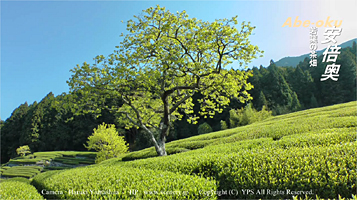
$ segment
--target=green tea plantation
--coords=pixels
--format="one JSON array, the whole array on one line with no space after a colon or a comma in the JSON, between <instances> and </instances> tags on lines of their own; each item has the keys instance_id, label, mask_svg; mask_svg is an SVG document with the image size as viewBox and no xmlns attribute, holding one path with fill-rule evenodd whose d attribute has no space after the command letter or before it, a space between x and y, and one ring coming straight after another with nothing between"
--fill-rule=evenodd
<instances>
[{"instance_id":1,"label":"green tea plantation","mask_svg":"<svg viewBox=\"0 0 357 200\"><path fill-rule=\"evenodd\" d=\"M58 170L43 170L37 167L33 167L20 173L22 178L12 178L1 182L1 199L155 199L297 199L301 198L316 199L320 198L327 199L356 199L357 162L356 149L357 105L355 101L326 107L306 110L289 114L272 117L263 121L240 127L201 135L171 142L166 144L168 156L157 157L154 147L126 154L118 158L110 159L94 165L87 159L88 165ZM15 177L16 168L3 165L2 173ZM77 162L76 158L57 157L56 161Z\"/></svg>"}]
</instances>

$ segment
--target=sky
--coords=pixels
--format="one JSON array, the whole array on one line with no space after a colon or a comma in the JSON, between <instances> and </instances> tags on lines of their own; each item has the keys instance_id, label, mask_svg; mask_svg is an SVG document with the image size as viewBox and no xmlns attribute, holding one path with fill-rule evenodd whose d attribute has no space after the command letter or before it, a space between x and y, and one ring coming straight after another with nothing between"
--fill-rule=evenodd
<instances>
[{"instance_id":1,"label":"sky","mask_svg":"<svg viewBox=\"0 0 357 200\"><path fill-rule=\"evenodd\" d=\"M185 10L189 16L211 22L216 19L229 18L238 15L238 22L249 21L256 28L250 38L251 43L258 46L264 52L263 57L253 60L248 66L268 66L271 59L275 61L287 56L298 56L309 52L309 27L295 27L283 26L290 16L293 25L296 18L303 22L309 20L316 23L321 20L325 23L328 17L332 20L342 21L341 26L342 30L341 35L336 37L337 45L357 37L357 16L355 12L357 8L357 0L334 0L296 1L292 0L264 1L236 1L0 1L1 13L1 60L0 65L1 73L0 89L1 119L6 120L19 105L27 102L31 104L35 101L40 102L50 91L56 96L69 91L69 87L66 82L73 74L69 71L82 62L93 63L93 58L98 55L110 55L122 40L121 33L126 33L126 27L125 22L137 15L147 8L159 5L173 12ZM323 33L327 27L318 27L318 38L320 42L324 37ZM326 48L326 45L319 44L318 49Z\"/></svg>"}]
</instances>

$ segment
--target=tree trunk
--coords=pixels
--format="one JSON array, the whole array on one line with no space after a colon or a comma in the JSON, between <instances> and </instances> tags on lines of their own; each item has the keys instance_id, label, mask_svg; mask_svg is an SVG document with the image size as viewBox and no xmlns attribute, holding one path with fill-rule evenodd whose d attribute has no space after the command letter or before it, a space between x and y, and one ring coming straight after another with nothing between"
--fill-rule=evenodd
<instances>
[{"instance_id":1,"label":"tree trunk","mask_svg":"<svg viewBox=\"0 0 357 200\"><path fill-rule=\"evenodd\" d=\"M166 137L167 136L163 135L163 130L161 130L160 137L158 141L155 139L154 134L153 132L146 127L144 126L143 128L150 134L151 138L151 139L154 144L155 149L159 157L160 156L165 156L167 155L165 147L165 143Z\"/></svg>"},{"instance_id":2,"label":"tree trunk","mask_svg":"<svg viewBox=\"0 0 357 200\"><path fill-rule=\"evenodd\" d=\"M158 156L165 156L167 155L165 147L165 140L160 139L158 142L158 148L156 148L156 149Z\"/></svg>"}]
</instances>

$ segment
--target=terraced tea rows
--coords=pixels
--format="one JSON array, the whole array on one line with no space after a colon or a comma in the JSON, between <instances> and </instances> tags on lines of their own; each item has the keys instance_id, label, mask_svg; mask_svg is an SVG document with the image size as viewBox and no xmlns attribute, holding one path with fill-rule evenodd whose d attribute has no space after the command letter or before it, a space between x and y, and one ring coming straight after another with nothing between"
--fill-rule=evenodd
<instances>
[{"instance_id":1,"label":"terraced tea rows","mask_svg":"<svg viewBox=\"0 0 357 200\"><path fill-rule=\"evenodd\" d=\"M270 118L265 121L243 127L202 135L168 143L167 150L170 155L163 157L157 157L153 148L127 154L120 158L111 159L98 164L67 170L45 172L34 177L32 184L40 191L47 191L46 198L75 199L114 199L217 199L268 199L305 197L312 198L352 198L356 190L357 168L356 143L357 111L356 102L343 104L322 108L308 110ZM64 157L55 158L58 161L78 162L75 158Z\"/></svg>"},{"instance_id":2,"label":"terraced tea rows","mask_svg":"<svg viewBox=\"0 0 357 200\"><path fill-rule=\"evenodd\" d=\"M192 137L176 141L171 142L166 145L168 152L172 149L180 149L180 152L203 148L203 147L211 145L224 144L251 139L272 137L275 141L285 136L297 134L307 134L310 132L318 132L323 129L344 128L353 128L357 127L357 107L356 102L349 102L351 103L340 104L321 108L311 109L290 114L273 117L261 122L241 127ZM125 161L151 157L155 157L156 153L154 148L149 148L141 151L129 153L128 155L123 156L122 160Z\"/></svg>"},{"instance_id":3,"label":"terraced tea rows","mask_svg":"<svg viewBox=\"0 0 357 200\"><path fill-rule=\"evenodd\" d=\"M209 180L195 176L192 176L169 172L163 172L155 170L143 169L136 169L113 166L97 166L92 168L78 168L61 172L46 172L34 178L33 183L38 189L48 191L45 197L49 199L81 199L85 198L94 199L108 198L111 199L115 198L120 199L132 198L147 199L210 199L210 196L204 195L202 191L216 190L216 184L214 180ZM55 195L52 191L57 191Z\"/></svg>"},{"instance_id":4,"label":"terraced tea rows","mask_svg":"<svg viewBox=\"0 0 357 200\"><path fill-rule=\"evenodd\" d=\"M81 165L89 165L95 163L96 152L91 152L57 151L54 152L36 152L32 154L28 155L24 157L19 157L12 159L7 163L3 164L1 168L1 176L7 178L16 177L20 177L31 178L43 171L63 169L67 169L75 167Z\"/></svg>"}]
</instances>

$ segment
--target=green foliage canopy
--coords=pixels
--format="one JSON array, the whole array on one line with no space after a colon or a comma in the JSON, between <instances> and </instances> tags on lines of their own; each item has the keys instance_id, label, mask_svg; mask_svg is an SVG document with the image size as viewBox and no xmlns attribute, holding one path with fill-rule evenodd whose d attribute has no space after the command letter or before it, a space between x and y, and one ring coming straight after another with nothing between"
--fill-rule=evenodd
<instances>
[{"instance_id":1,"label":"green foliage canopy","mask_svg":"<svg viewBox=\"0 0 357 200\"><path fill-rule=\"evenodd\" d=\"M17 154L21 156L25 156L27 154L31 153L30 149L28 145L23 145L25 146L20 146L20 147L16 149Z\"/></svg>"},{"instance_id":2,"label":"green foliage canopy","mask_svg":"<svg viewBox=\"0 0 357 200\"><path fill-rule=\"evenodd\" d=\"M239 31L237 27L238 23L237 18L216 20L212 22L206 22L193 18L189 18L185 11L174 14L159 6L155 8L150 7L139 16L134 16L137 21L131 20L127 21L127 31L129 32L114 52L107 57L100 55L95 58L96 64L92 65L85 63L72 70L73 74L68 83L72 92L79 92L81 96L78 107L87 106L80 111L98 113L104 108L119 114L119 121L128 128L134 127L143 129L152 135L152 140L156 148L161 147L165 156L164 144L165 139L169 132L170 123L177 119L181 119L185 113L188 117L188 122L196 124L200 116L193 115L192 96L196 93L201 93L204 97L199 100L200 106L199 115L212 117L217 113L222 112L223 108L229 104L231 98L236 98L243 103L251 98L247 91L253 87L247 81L248 77L253 75L249 72L224 68L235 61L241 66L249 62L262 52L257 46L251 45L248 36L252 34L254 28L249 23L243 22ZM104 104L106 97L120 100L123 104L116 104L108 105ZM160 137L158 143L154 137L152 129L160 131Z\"/></svg>"},{"instance_id":3,"label":"green foliage canopy","mask_svg":"<svg viewBox=\"0 0 357 200\"><path fill-rule=\"evenodd\" d=\"M128 150L128 146L125 141L123 136L119 136L117 130L115 129L115 125L108 125L104 123L101 125L99 125L97 129L94 129L94 131L93 135L89 136L88 139L87 144L89 144L84 146L89 150L93 149L97 151L98 151L96 162L100 162L104 160L116 157L121 154L126 153Z\"/></svg>"},{"instance_id":4,"label":"green foliage canopy","mask_svg":"<svg viewBox=\"0 0 357 200\"><path fill-rule=\"evenodd\" d=\"M210 125L206 122L198 126L198 132L199 136L201 134L209 133L213 131L213 130Z\"/></svg>"},{"instance_id":5,"label":"green foliage canopy","mask_svg":"<svg viewBox=\"0 0 357 200\"><path fill-rule=\"evenodd\" d=\"M272 116L272 111L267 110L266 106L264 105L263 104L262 110L258 111L254 108L253 107L252 103L250 103L245 107L237 110L233 109L229 111L230 117L229 119L230 123L230 128L247 125L250 124L260 121L262 121Z\"/></svg>"}]
</instances>

